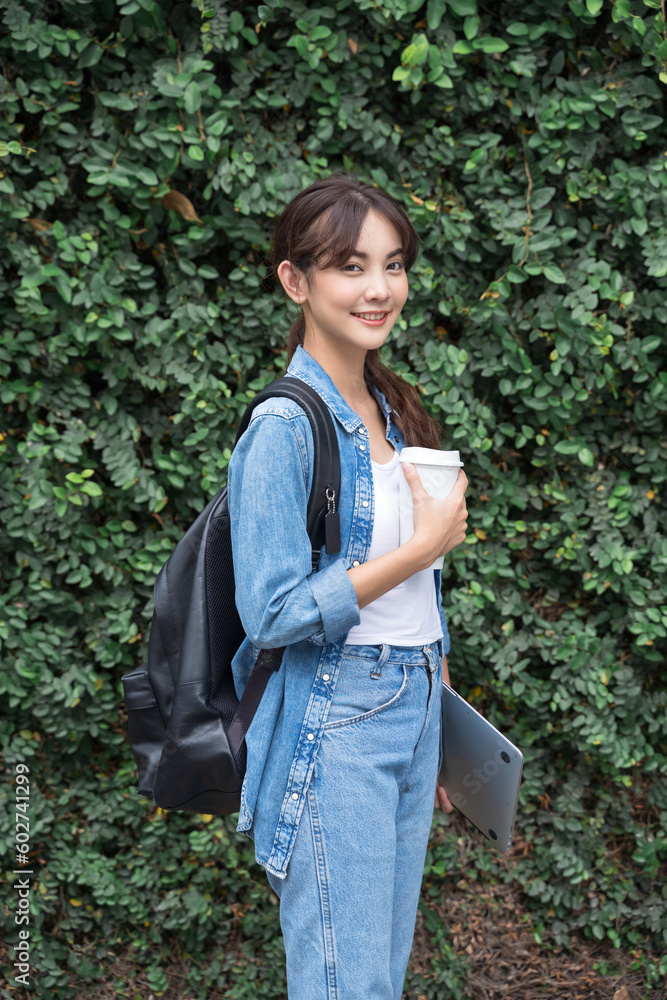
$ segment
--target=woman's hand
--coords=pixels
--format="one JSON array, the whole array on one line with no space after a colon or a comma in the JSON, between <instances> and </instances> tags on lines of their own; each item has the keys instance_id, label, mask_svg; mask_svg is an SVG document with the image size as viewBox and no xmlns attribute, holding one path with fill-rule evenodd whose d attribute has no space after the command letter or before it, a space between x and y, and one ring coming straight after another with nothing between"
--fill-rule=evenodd
<instances>
[{"instance_id":1,"label":"woman's hand","mask_svg":"<svg viewBox=\"0 0 667 1000\"><path fill-rule=\"evenodd\" d=\"M438 782L436 786L436 791L434 808L438 808L447 813L451 813L454 809L454 808L444 787Z\"/></svg>"},{"instance_id":2,"label":"woman's hand","mask_svg":"<svg viewBox=\"0 0 667 1000\"><path fill-rule=\"evenodd\" d=\"M402 469L412 493L414 533L408 543L422 551L425 566L429 566L437 558L444 555L459 545L465 540L467 528L467 511L465 496L468 480L463 470L459 471L454 487L446 498L440 499L433 497L426 492L415 468L411 463L404 463Z\"/></svg>"},{"instance_id":3,"label":"woman's hand","mask_svg":"<svg viewBox=\"0 0 667 1000\"><path fill-rule=\"evenodd\" d=\"M434 807L438 808L447 813L451 813L454 808L444 787L438 782L436 786L435 804ZM450 685L450 677L448 663L448 655L444 654L442 664L442 676L444 682Z\"/></svg>"}]
</instances>

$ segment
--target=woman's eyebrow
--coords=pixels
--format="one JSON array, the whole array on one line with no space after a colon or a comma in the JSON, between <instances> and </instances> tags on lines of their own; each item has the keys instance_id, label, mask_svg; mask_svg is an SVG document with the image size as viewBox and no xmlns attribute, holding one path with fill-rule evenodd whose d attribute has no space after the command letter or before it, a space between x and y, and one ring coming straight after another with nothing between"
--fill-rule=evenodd
<instances>
[{"instance_id":1,"label":"woman's eyebrow","mask_svg":"<svg viewBox=\"0 0 667 1000\"><path fill-rule=\"evenodd\" d=\"M350 255L352 257L357 257L363 260L367 260L369 255L367 253L356 250L353 250ZM403 248L399 247L386 255L386 259L389 260L389 259L399 255L403 256Z\"/></svg>"}]
</instances>

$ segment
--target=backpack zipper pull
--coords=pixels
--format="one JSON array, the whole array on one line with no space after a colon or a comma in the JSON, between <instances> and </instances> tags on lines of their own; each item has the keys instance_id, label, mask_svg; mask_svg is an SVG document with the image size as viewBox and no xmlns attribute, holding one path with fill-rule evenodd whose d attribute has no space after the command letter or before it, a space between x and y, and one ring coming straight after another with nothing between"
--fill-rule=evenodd
<instances>
[{"instance_id":1,"label":"backpack zipper pull","mask_svg":"<svg viewBox=\"0 0 667 1000\"><path fill-rule=\"evenodd\" d=\"M336 509L335 494L335 490L331 487L327 487L326 491L327 507L327 512L325 516L325 542L327 553L332 554L340 551L340 529L339 514Z\"/></svg>"}]
</instances>

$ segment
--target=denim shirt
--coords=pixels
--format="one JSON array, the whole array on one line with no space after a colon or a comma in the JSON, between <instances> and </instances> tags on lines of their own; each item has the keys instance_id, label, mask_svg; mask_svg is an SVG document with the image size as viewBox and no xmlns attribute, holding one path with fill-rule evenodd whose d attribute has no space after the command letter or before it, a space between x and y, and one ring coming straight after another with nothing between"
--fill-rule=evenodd
<instances>
[{"instance_id":1,"label":"denim shirt","mask_svg":"<svg viewBox=\"0 0 667 1000\"><path fill-rule=\"evenodd\" d=\"M249 426L234 450L229 464L228 493L236 588L236 604L247 636L232 663L237 695L241 695L260 649L287 646L279 670L271 677L246 737L248 755L237 830L254 838L257 861L278 877L285 877L337 677L342 652L348 631L361 620L356 594L347 570L367 560L373 525L373 481L368 431L361 418L344 400L327 374L308 352L298 346L286 374L302 379L320 394L333 414L341 460L341 486L339 503L341 551L331 555L323 548L318 567L313 572L305 518L313 468L313 437L309 420L299 405L280 396L263 402L254 410ZM374 389L386 420L386 438L399 452L405 443L382 392ZM443 654L449 651L449 635L440 600L441 570L434 570L434 585L443 628Z\"/></svg>"}]
</instances>

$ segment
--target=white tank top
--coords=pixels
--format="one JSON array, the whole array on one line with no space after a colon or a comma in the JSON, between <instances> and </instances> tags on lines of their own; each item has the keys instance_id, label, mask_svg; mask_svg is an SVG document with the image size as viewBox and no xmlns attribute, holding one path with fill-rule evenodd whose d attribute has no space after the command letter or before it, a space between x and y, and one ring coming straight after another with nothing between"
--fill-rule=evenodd
<instances>
[{"instance_id":1,"label":"white tank top","mask_svg":"<svg viewBox=\"0 0 667 1000\"><path fill-rule=\"evenodd\" d=\"M360 623L351 629L346 640L347 644L368 645L387 644L401 646L412 646L433 643L443 636L434 583L433 568L428 568L414 574L405 581L360 610ZM389 463L381 464L372 461L374 497L374 515L372 536L368 561L399 547L399 494L401 470L397 451Z\"/></svg>"}]
</instances>

